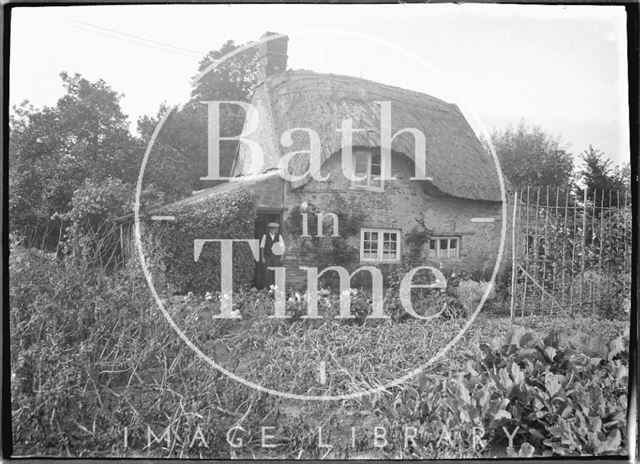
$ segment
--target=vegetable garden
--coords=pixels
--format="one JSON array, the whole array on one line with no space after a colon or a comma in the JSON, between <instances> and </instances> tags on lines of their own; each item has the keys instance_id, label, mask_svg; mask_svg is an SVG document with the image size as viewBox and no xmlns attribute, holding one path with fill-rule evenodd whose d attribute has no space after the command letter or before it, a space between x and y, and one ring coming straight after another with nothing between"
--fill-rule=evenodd
<instances>
[{"instance_id":1,"label":"vegetable garden","mask_svg":"<svg viewBox=\"0 0 640 464\"><path fill-rule=\"evenodd\" d=\"M541 318L529 317L512 326L508 317L479 317L453 349L407 382L353 399L337 401L297 401L262 393L230 379L205 363L179 339L159 313L135 261L111 274L39 251L13 243L10 256L11 354L13 446L15 455L242 458L430 458L625 454L627 445L626 418L629 356L626 318L599 319L594 316ZM416 306L435 313L446 304L449 309L428 323L404 317L399 309L389 321L366 322L369 305L366 293L354 289L351 300L355 320L304 320L298 317L304 310L304 295L291 294L286 305L290 320L268 319L273 312L273 296L267 291L243 290L234 295L234 309L243 315L242 321L216 320L220 294L165 297L165 305L178 325L208 354L240 376L278 390L317 395L367 390L425 363L466 321L463 300L447 293L417 296ZM339 312L338 295L322 294L321 313L326 316ZM326 382L322 382L316 366L324 360ZM393 308L395 299L391 289L384 306ZM472 290L466 290L467 305L476 301ZM456 282L458 288L476 288L467 281ZM270 437L265 448L265 429Z\"/></svg>"}]
</instances>

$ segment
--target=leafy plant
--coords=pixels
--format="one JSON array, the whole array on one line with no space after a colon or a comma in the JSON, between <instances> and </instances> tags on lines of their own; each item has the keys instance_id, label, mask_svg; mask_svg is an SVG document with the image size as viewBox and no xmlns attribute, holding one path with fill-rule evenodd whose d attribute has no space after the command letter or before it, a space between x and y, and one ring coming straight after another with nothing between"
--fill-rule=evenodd
<instances>
[{"instance_id":1,"label":"leafy plant","mask_svg":"<svg viewBox=\"0 0 640 464\"><path fill-rule=\"evenodd\" d=\"M166 223L147 221L144 233L161 238L165 252L166 278L178 293L185 294L190 291L201 295L208 291L212 292L220 289L220 273L229 271L220 269L220 244L206 244L198 261L194 263L194 239L253 239L256 215L253 200L249 193L241 191L218 193L215 198L209 198L203 202L170 205L163 207L162 211L175 216L177 220ZM233 248L233 282L236 289L251 284L254 276L255 261L248 244L236 243Z\"/></svg>"},{"instance_id":2,"label":"leafy plant","mask_svg":"<svg viewBox=\"0 0 640 464\"><path fill-rule=\"evenodd\" d=\"M505 449L508 456L514 457L624 454L626 445L626 392L628 377L626 363L628 339L620 337L611 341L607 359L593 358L563 345L558 334L553 332L543 338L519 326L504 338L496 337L489 343L480 343L479 355L472 355L457 373L453 371L448 377L430 376L422 373L417 376L415 384L398 389L393 395L376 398L368 406L399 436L405 427L412 427L421 432L411 447L411 453L419 457L432 456L434 451L456 450L458 456L491 455ZM389 447L389 456L399 449L397 444Z\"/></svg>"},{"instance_id":3,"label":"leafy plant","mask_svg":"<svg viewBox=\"0 0 640 464\"><path fill-rule=\"evenodd\" d=\"M561 340L557 333L552 331L543 340L533 332L526 332L522 327L514 329L504 340L495 339L489 344L480 344L481 353L476 363L476 368L504 399L505 408L498 421L488 427L489 432L508 423L511 431L519 426L516 436L523 443L534 446L538 453L562 455L598 455L624 452L624 439L626 435L626 394L628 374L625 364L627 341L621 336L610 343L611 348L608 358L594 358L566 346L566 341Z\"/></svg>"},{"instance_id":4,"label":"leafy plant","mask_svg":"<svg viewBox=\"0 0 640 464\"><path fill-rule=\"evenodd\" d=\"M410 252L410 255L419 257L421 255L423 246L428 243L431 236L431 232L424 227L420 226L415 226L409 231L404 235L405 242Z\"/></svg>"},{"instance_id":5,"label":"leafy plant","mask_svg":"<svg viewBox=\"0 0 640 464\"><path fill-rule=\"evenodd\" d=\"M477 282L472 280L461 280L457 286L453 288L453 292L464 309L467 317L469 317L476 309L483 296L489 287L489 283L484 281ZM489 301L495 297L495 292L492 286L486 301Z\"/></svg>"}]
</instances>

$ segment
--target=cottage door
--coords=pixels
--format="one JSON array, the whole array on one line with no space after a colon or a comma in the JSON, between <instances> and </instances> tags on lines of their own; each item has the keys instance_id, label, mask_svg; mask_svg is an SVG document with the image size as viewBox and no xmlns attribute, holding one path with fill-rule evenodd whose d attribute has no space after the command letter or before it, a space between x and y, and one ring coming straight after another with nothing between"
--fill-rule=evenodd
<instances>
[{"instance_id":1,"label":"cottage door","mask_svg":"<svg viewBox=\"0 0 640 464\"><path fill-rule=\"evenodd\" d=\"M256 220L254 237L259 241L267 231L267 226L270 222L274 222L281 224L281 213L265 212L258 211ZM266 284L265 279L266 273L263 264L258 261L255 267L254 282L254 286L259 289L264 288Z\"/></svg>"}]
</instances>

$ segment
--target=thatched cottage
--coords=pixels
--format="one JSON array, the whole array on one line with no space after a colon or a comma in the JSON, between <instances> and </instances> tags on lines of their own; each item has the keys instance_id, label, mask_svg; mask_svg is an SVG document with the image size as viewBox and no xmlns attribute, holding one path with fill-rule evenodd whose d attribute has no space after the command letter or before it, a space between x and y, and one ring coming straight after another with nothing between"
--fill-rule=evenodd
<instances>
[{"instance_id":1,"label":"thatched cottage","mask_svg":"<svg viewBox=\"0 0 640 464\"><path fill-rule=\"evenodd\" d=\"M291 216L305 211L304 207L309 205L326 214L344 212L334 210L337 198L339 207L360 211L357 230L351 230L347 240L352 249L357 249L354 265L381 264L399 265L418 262L450 270L459 268L488 275L493 270L499 246L502 216L498 176L491 156L487 154L458 107L428 95L354 77L287 69L287 37L281 37L261 44L260 79L253 93L252 104L258 111L261 123L249 137L263 148L264 162L261 167L254 164L246 144L241 144L232 168L233 180L203 191L185 202L211 201L230 190L244 189L254 197L256 210L255 236L260 238L268 222L276 221L281 224L287 247L283 262L287 269L287 281L301 283L306 275L297 268L301 264L299 231L288 230L288 224L297 223ZM405 128L417 128L426 135L426 173L432 180L409 180L414 174L414 137L407 133L395 137L392 144L391 171L396 180L382 181L376 178L380 171L380 101L391 102L391 122L393 134ZM301 132L294 133L291 145L283 148L280 137L286 131L298 127L311 128L320 135L322 175L331 175L327 181L320 182L308 175L294 182L285 181L279 174L279 160L287 153L309 149L309 136ZM356 175L365 178L357 182L346 179L341 170L341 121L350 118L354 127L367 129L353 132L353 164ZM290 173L303 175L309 168L309 156L297 155L289 165ZM316 241L316 246L328 246L330 238Z\"/></svg>"}]
</instances>

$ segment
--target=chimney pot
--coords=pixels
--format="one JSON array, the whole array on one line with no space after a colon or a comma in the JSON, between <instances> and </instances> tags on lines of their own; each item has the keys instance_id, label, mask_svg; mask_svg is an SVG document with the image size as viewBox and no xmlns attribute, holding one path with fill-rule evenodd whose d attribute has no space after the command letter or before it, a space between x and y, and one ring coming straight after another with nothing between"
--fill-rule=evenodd
<instances>
[{"instance_id":1,"label":"chimney pot","mask_svg":"<svg viewBox=\"0 0 640 464\"><path fill-rule=\"evenodd\" d=\"M263 42L258 45L258 82L262 82L270 76L286 71L287 67L288 53L288 37L274 32L267 32L260 37L264 39L270 36L277 35L282 36Z\"/></svg>"}]
</instances>

